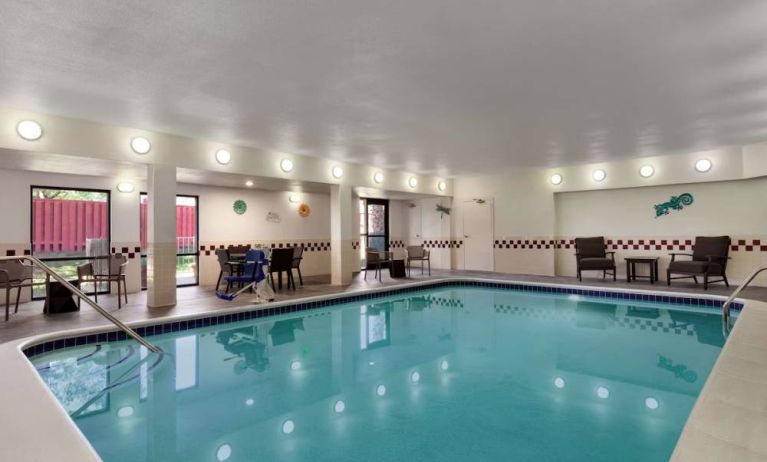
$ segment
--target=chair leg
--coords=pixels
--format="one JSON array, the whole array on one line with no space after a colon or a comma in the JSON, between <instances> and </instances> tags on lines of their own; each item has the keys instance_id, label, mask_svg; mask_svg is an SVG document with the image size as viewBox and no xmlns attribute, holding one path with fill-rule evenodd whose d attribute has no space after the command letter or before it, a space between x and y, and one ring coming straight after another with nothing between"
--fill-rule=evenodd
<instances>
[{"instance_id":1,"label":"chair leg","mask_svg":"<svg viewBox=\"0 0 767 462\"><path fill-rule=\"evenodd\" d=\"M671 275L670 271L667 270L667 285L670 286L671 284L671 278L670 273Z\"/></svg>"},{"instance_id":2,"label":"chair leg","mask_svg":"<svg viewBox=\"0 0 767 462\"><path fill-rule=\"evenodd\" d=\"M122 277L123 289L124 300L127 306L128 303L127 286L127 281L125 276Z\"/></svg>"},{"instance_id":3,"label":"chair leg","mask_svg":"<svg viewBox=\"0 0 767 462\"><path fill-rule=\"evenodd\" d=\"M297 269L298 274L299 278L300 285L302 286L304 285L302 277L302 272L301 274L300 265Z\"/></svg>"},{"instance_id":4,"label":"chair leg","mask_svg":"<svg viewBox=\"0 0 767 462\"><path fill-rule=\"evenodd\" d=\"M606 272L608 271L604 270L603 271L603 279L607 278L606 277Z\"/></svg>"},{"instance_id":5,"label":"chair leg","mask_svg":"<svg viewBox=\"0 0 767 462\"><path fill-rule=\"evenodd\" d=\"M427 260L428 266L428 274L430 277L431 273L431 269L430 260L431 259Z\"/></svg>"},{"instance_id":6,"label":"chair leg","mask_svg":"<svg viewBox=\"0 0 767 462\"><path fill-rule=\"evenodd\" d=\"M10 292L10 288L6 288L5 307L5 321L9 321L9 302Z\"/></svg>"},{"instance_id":7,"label":"chair leg","mask_svg":"<svg viewBox=\"0 0 767 462\"><path fill-rule=\"evenodd\" d=\"M727 288L728 287L729 289L729 283L727 278L725 274L722 275L723 279L723 280Z\"/></svg>"},{"instance_id":8,"label":"chair leg","mask_svg":"<svg viewBox=\"0 0 767 462\"><path fill-rule=\"evenodd\" d=\"M292 290L295 291L296 289L295 279L292 271L289 271L288 274L289 285L293 286L292 287Z\"/></svg>"},{"instance_id":9,"label":"chair leg","mask_svg":"<svg viewBox=\"0 0 767 462\"><path fill-rule=\"evenodd\" d=\"M220 271L219 274L217 281L216 288L214 289L218 292L219 291L219 287L223 276L223 271Z\"/></svg>"},{"instance_id":10,"label":"chair leg","mask_svg":"<svg viewBox=\"0 0 767 462\"><path fill-rule=\"evenodd\" d=\"M577 276L579 281L582 282L582 277L581 272L579 269L577 272Z\"/></svg>"},{"instance_id":11,"label":"chair leg","mask_svg":"<svg viewBox=\"0 0 767 462\"><path fill-rule=\"evenodd\" d=\"M424 272L424 260L421 260L421 273L423 276Z\"/></svg>"},{"instance_id":12,"label":"chair leg","mask_svg":"<svg viewBox=\"0 0 767 462\"><path fill-rule=\"evenodd\" d=\"M704 291L708 289L708 273L704 274Z\"/></svg>"},{"instance_id":13,"label":"chair leg","mask_svg":"<svg viewBox=\"0 0 767 462\"><path fill-rule=\"evenodd\" d=\"M121 285L119 279L117 281L118 302L118 309L121 309L122 299Z\"/></svg>"},{"instance_id":14,"label":"chair leg","mask_svg":"<svg viewBox=\"0 0 767 462\"><path fill-rule=\"evenodd\" d=\"M15 307L15 313L18 313L18 309L20 300L20 295L22 288L18 286L17 293ZM79 298L78 299L79 301Z\"/></svg>"},{"instance_id":15,"label":"chair leg","mask_svg":"<svg viewBox=\"0 0 767 462\"><path fill-rule=\"evenodd\" d=\"M692 276L695 283L696 284L698 284L698 280L696 276Z\"/></svg>"},{"instance_id":16,"label":"chair leg","mask_svg":"<svg viewBox=\"0 0 767 462\"><path fill-rule=\"evenodd\" d=\"M614 283L616 280L616 274L617 272L615 266L612 271L613 279Z\"/></svg>"},{"instance_id":17,"label":"chair leg","mask_svg":"<svg viewBox=\"0 0 767 462\"><path fill-rule=\"evenodd\" d=\"M364 275L363 279L366 280L368 271L367 266L364 269Z\"/></svg>"}]
</instances>

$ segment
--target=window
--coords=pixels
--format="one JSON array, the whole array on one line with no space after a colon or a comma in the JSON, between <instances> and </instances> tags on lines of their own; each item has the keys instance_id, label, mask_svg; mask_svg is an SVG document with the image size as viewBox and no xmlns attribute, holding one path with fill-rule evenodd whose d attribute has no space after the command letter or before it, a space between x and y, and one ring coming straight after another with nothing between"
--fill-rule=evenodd
<instances>
[{"instance_id":1,"label":"window","mask_svg":"<svg viewBox=\"0 0 767 462\"><path fill-rule=\"evenodd\" d=\"M199 285L199 259L198 242L199 227L198 196L176 195L176 231L177 253L176 280L179 287L186 286ZM146 263L147 238L148 234L147 221L147 206L148 196L143 192L140 196L140 229L142 290L147 288Z\"/></svg>"},{"instance_id":2,"label":"window","mask_svg":"<svg viewBox=\"0 0 767 462\"><path fill-rule=\"evenodd\" d=\"M106 258L111 252L110 215L110 192L105 190L73 189L32 186L31 191L31 254L44 261L58 273L68 280L73 281L77 279L77 266L90 261L94 266L95 272L105 272ZM39 298L44 296L45 289L43 285L34 286L33 297ZM44 274L35 272L35 282L45 282ZM109 284L102 284L99 288L99 292L108 292ZM92 285L88 284L84 289L92 292Z\"/></svg>"}]
</instances>

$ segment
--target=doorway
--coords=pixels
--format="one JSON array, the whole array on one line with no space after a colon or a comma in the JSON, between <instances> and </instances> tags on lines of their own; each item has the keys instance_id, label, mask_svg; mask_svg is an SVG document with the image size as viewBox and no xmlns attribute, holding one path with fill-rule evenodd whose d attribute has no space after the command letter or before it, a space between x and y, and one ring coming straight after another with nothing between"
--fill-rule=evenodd
<instances>
[{"instance_id":1,"label":"doorway","mask_svg":"<svg viewBox=\"0 0 767 462\"><path fill-rule=\"evenodd\" d=\"M466 270L487 271L494 271L494 252L493 241L494 237L493 210L493 202L489 200L476 199L464 203L463 223L464 237L464 266Z\"/></svg>"},{"instance_id":2,"label":"doorway","mask_svg":"<svg viewBox=\"0 0 767 462\"><path fill-rule=\"evenodd\" d=\"M364 216L362 222L364 229L361 225L361 239L366 250L389 251L389 201L382 199L364 199Z\"/></svg>"}]
</instances>

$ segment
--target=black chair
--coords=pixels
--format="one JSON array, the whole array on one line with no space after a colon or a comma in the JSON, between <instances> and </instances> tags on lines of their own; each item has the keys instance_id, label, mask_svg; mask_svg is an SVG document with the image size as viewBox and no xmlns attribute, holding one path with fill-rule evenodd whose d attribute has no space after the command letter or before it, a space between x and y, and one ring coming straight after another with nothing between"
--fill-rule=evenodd
<instances>
[{"instance_id":1,"label":"black chair","mask_svg":"<svg viewBox=\"0 0 767 462\"><path fill-rule=\"evenodd\" d=\"M294 251L293 256L293 260L292 269L297 270L299 278L300 285L304 286L303 285L302 275L300 267L302 261L302 257L304 249L303 245L297 246L293 248Z\"/></svg>"},{"instance_id":2,"label":"black chair","mask_svg":"<svg viewBox=\"0 0 767 462\"><path fill-rule=\"evenodd\" d=\"M616 267L614 257L615 252L606 250L604 237L590 237L588 238L576 238L575 243L577 266L577 274L579 281L582 281L582 271L586 270L591 271L603 271L603 278L606 277L607 273L611 271L614 282L616 279Z\"/></svg>"},{"instance_id":3,"label":"black chair","mask_svg":"<svg viewBox=\"0 0 767 462\"><path fill-rule=\"evenodd\" d=\"M227 250L223 249L216 249L215 252L220 269L215 291L218 291L222 280L225 276L232 276L233 274L232 268L229 262L229 254Z\"/></svg>"},{"instance_id":4,"label":"black chair","mask_svg":"<svg viewBox=\"0 0 767 462\"><path fill-rule=\"evenodd\" d=\"M376 250L368 250L366 253L366 261L364 269L364 277L365 281L369 270L375 270L374 278L381 280L381 270L383 262L381 258L380 252Z\"/></svg>"},{"instance_id":5,"label":"black chair","mask_svg":"<svg viewBox=\"0 0 767 462\"><path fill-rule=\"evenodd\" d=\"M273 290L275 287L273 274L278 273L278 278L279 288L282 289L282 274L283 272L287 273L287 279L288 287L294 290L296 289L292 271L293 267L293 258L294 252L293 248L274 248L271 252L271 256L269 264L269 277Z\"/></svg>"},{"instance_id":6,"label":"black chair","mask_svg":"<svg viewBox=\"0 0 767 462\"><path fill-rule=\"evenodd\" d=\"M692 278L697 285L699 275L704 278L704 290L708 290L708 283L723 282L729 287L726 275L726 270L731 242L731 238L727 236L706 237L698 236L695 240L692 254L686 253L671 253L671 261L667 269L667 284L671 285L671 279L681 279ZM676 256L689 256L692 260L676 260ZM682 274L683 276L671 278L671 274ZM709 280L712 276L721 278L716 280Z\"/></svg>"}]
</instances>

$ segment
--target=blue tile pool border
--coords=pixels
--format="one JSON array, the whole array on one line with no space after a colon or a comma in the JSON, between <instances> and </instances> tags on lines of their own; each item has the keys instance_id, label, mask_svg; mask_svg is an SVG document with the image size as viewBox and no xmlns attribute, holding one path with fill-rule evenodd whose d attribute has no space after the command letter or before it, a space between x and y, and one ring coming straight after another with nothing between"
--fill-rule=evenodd
<instances>
[{"instance_id":1,"label":"blue tile pool border","mask_svg":"<svg viewBox=\"0 0 767 462\"><path fill-rule=\"evenodd\" d=\"M169 321L133 328L140 336L150 336L280 315L320 308L352 302L368 300L436 288L457 287L477 287L536 293L560 295L578 295L601 298L656 303L686 305L714 308L721 308L723 301L700 297L626 292L573 287L562 287L528 284L510 281L492 281L447 280L413 286L399 287L355 294L342 294L326 299L288 304L267 308L260 308L256 306L251 310L219 315L212 314L201 318L178 321ZM106 332L89 334L47 341L24 348L23 352L28 358L59 349L90 344L124 340L128 338L124 331L114 330ZM739 310L743 307L742 303L733 303L732 310Z\"/></svg>"}]
</instances>

